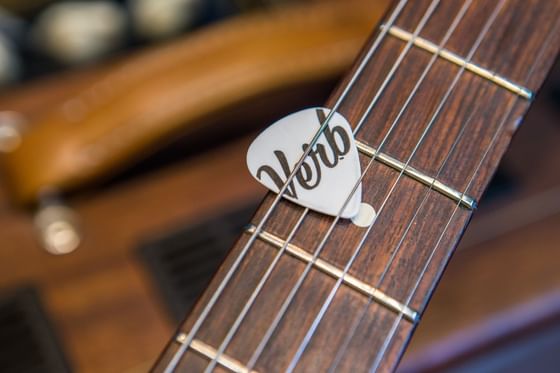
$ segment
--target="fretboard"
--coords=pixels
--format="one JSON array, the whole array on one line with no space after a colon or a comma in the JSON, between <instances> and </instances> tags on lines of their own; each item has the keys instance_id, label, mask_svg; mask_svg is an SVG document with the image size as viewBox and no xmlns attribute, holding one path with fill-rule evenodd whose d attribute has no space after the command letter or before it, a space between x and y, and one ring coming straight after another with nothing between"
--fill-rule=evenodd
<instances>
[{"instance_id":1,"label":"fretboard","mask_svg":"<svg viewBox=\"0 0 560 373\"><path fill-rule=\"evenodd\" d=\"M457 243L524 114L552 64L560 45L560 2L555 0L467 1L424 1L396 2L365 47L357 63L326 104L344 116L353 126L358 144L362 172L363 201L374 207L378 215L372 226L366 228L307 210L283 199L274 205L276 194L269 193L206 290L154 367L154 371L327 372L389 371L394 369Z\"/></svg>"}]
</instances>

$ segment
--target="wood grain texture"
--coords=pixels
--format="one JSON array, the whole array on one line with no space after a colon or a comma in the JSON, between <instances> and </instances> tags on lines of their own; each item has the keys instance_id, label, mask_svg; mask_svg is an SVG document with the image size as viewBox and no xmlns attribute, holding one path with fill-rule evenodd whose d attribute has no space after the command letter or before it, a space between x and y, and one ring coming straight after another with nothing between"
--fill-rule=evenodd
<instances>
[{"instance_id":1,"label":"wood grain texture","mask_svg":"<svg viewBox=\"0 0 560 373\"><path fill-rule=\"evenodd\" d=\"M426 80L382 147L384 152L404 162L410 158L413 166L478 199L482 194L529 103L489 81L439 59L429 72ZM471 215L470 211L456 208L456 203L384 166L374 163L363 179L363 200L378 209L380 214L348 273L422 312ZM415 326L342 285L296 366L296 371L325 371L332 365L342 341L349 341L336 371L368 371L394 325L398 326L390 341L380 369L386 371L393 370ZM539 87L557 52L560 39L559 19L560 3L540 1L509 1L499 12L473 59L477 63L533 90ZM287 368L302 339L336 281L313 268L309 273L255 366L256 371L281 371ZM275 254L274 249L258 240L248 252L195 336L215 348L220 344ZM302 272L304 265L287 255L282 258L226 350L226 354L242 362L247 360L269 326L286 294ZM379 148L389 128L430 58L426 52L412 48L356 136L359 140ZM355 126L405 45L402 41L387 38L375 54L338 110ZM353 255L364 230L341 220L319 255L323 260L343 268ZM473 2L450 43L449 48L464 57L498 2ZM311 212L297 231L292 242L310 253L314 253L333 219ZM187 334L241 251L249 236L244 235L234 247L209 287L181 328ZM288 236L303 209L287 202L281 202L263 228L283 238ZM443 2L421 36L439 43L462 3ZM428 0L409 3L395 24L411 32L428 6ZM268 195L252 222L256 225L272 203L273 195ZM433 116L457 73L458 81L438 115ZM154 368L158 371L166 367L170 355L168 350ZM413 156L412 152L433 117L433 123ZM180 370L198 371L186 361L181 361ZM326 104L332 106L348 77ZM531 32L536 23L544 32ZM361 156L362 168L369 160Z\"/></svg>"}]
</instances>

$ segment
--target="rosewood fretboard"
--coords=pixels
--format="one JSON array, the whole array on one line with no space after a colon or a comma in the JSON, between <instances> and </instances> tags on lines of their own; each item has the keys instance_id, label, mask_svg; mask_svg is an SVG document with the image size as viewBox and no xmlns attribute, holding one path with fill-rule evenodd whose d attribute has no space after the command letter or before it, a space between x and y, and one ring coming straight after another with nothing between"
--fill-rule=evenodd
<instances>
[{"instance_id":1,"label":"rosewood fretboard","mask_svg":"<svg viewBox=\"0 0 560 373\"><path fill-rule=\"evenodd\" d=\"M354 127L364 119L355 137L362 144L360 157L362 169L367 171L363 180L363 200L378 210L379 215L370 230L356 226L345 220L338 221L324 246L319 247L334 218L310 212L304 218L243 318L239 317L254 291L304 212L302 208L282 199L259 233L255 230L276 195L268 195L253 218L248 232L243 233L207 289L156 364L154 371L202 371L215 365L214 371L241 371L274 372L288 370L307 372L351 372L394 369L444 268L472 214L470 199L479 200L523 115L553 62L560 44L560 0L474 1L415 1L395 3L357 61L362 61L377 39L382 41L337 109ZM333 107L358 67L358 63L325 106ZM240 264L222 290L220 285L236 261ZM257 238L243 256L243 249L252 234L258 234ZM283 305L291 292L294 296L283 313ZM399 4L404 5L392 23L391 16L399 10ZM215 305L207 306L217 293ZM210 312L201 318L204 309Z\"/></svg>"}]
</instances>

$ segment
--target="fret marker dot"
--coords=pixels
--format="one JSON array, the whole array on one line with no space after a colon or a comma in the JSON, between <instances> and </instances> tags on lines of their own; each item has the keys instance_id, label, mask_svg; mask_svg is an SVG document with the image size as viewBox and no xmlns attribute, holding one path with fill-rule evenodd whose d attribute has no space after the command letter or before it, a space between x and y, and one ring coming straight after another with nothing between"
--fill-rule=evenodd
<instances>
[{"instance_id":1,"label":"fret marker dot","mask_svg":"<svg viewBox=\"0 0 560 373\"><path fill-rule=\"evenodd\" d=\"M370 205L366 203L361 203L360 208L358 214L351 219L353 224L360 227L367 227L371 225L375 220L377 216L375 209Z\"/></svg>"}]
</instances>

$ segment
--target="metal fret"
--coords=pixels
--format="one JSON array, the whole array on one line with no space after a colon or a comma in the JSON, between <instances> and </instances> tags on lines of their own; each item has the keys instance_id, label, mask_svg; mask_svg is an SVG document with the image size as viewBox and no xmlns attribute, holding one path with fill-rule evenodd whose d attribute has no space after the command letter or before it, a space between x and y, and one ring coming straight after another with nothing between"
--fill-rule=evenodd
<instances>
[{"instance_id":1,"label":"metal fret","mask_svg":"<svg viewBox=\"0 0 560 373\"><path fill-rule=\"evenodd\" d=\"M216 349L209 345L197 339L193 339L189 347L191 349L212 360L216 360L217 363L233 372L238 373L258 373L254 370L250 370L240 362L224 354L220 354L219 357ZM175 339L177 343L184 344L187 340L187 333L179 333Z\"/></svg>"},{"instance_id":2,"label":"metal fret","mask_svg":"<svg viewBox=\"0 0 560 373\"><path fill-rule=\"evenodd\" d=\"M475 199L458 191L410 166L406 166L406 164L386 154L376 151L376 149L362 142L356 140L357 147L360 152L370 157L375 157L376 160L424 184L430 187L434 190L444 195L461 204L462 206L472 210L476 208L477 204Z\"/></svg>"},{"instance_id":3,"label":"metal fret","mask_svg":"<svg viewBox=\"0 0 560 373\"><path fill-rule=\"evenodd\" d=\"M343 279L343 283L367 296L371 296L376 302L384 306L388 309L398 314L402 313L404 318L414 323L419 322L419 313L411 308L405 305L372 286L347 273ZM337 279L343 277L344 271L333 265L319 258L315 260L314 266L321 271ZM312 261L313 256L304 250L295 245L288 243L286 250L289 254L302 261L308 263ZM262 230L257 237L279 249L285 245L285 240L275 235ZM252 234L255 232L255 226L251 225L246 230L247 233Z\"/></svg>"},{"instance_id":4,"label":"metal fret","mask_svg":"<svg viewBox=\"0 0 560 373\"><path fill-rule=\"evenodd\" d=\"M437 54L442 58L461 67L494 83L526 99L532 100L533 96L533 92L532 91L498 75L496 73L484 68L469 61L446 49L441 49L434 43L420 37L416 37L411 33L401 29L395 26L391 26L388 30L389 34L401 40L408 42L412 40L412 43L416 46L433 54ZM388 29L385 25L381 25L381 29Z\"/></svg>"}]
</instances>

